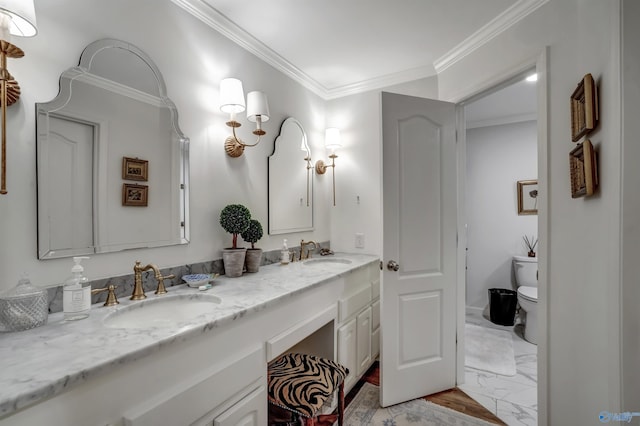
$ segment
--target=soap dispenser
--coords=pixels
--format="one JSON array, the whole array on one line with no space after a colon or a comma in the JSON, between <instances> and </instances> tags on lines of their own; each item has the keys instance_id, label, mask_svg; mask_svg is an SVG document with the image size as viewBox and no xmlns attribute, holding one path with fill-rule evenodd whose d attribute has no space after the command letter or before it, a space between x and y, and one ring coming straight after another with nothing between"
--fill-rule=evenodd
<instances>
[{"instance_id":1,"label":"soap dispenser","mask_svg":"<svg viewBox=\"0 0 640 426\"><path fill-rule=\"evenodd\" d=\"M83 275L84 269L80 262L84 259L89 259L89 257L73 257L74 265L71 270L71 276L65 282L63 286L63 303L64 319L70 321L83 319L89 317L91 302L91 287L86 276Z\"/></svg>"},{"instance_id":2,"label":"soap dispenser","mask_svg":"<svg viewBox=\"0 0 640 426\"><path fill-rule=\"evenodd\" d=\"M283 246L281 252L281 257L280 262L283 266L284 265L288 264L290 261L290 252L288 249L287 243L287 239L283 239Z\"/></svg>"}]
</instances>

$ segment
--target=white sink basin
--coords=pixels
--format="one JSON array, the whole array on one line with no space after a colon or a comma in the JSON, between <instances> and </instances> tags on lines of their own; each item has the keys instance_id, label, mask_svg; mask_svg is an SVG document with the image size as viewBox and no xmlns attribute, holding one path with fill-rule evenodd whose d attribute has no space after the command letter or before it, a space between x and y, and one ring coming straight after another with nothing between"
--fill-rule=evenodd
<instances>
[{"instance_id":1,"label":"white sink basin","mask_svg":"<svg viewBox=\"0 0 640 426\"><path fill-rule=\"evenodd\" d=\"M135 329L173 327L180 323L187 322L199 316L214 312L216 305L221 304L221 299L214 295L206 294L186 294L182 295L168 295L133 303L127 306L116 309L104 319L105 326L112 328L131 328Z\"/></svg>"},{"instance_id":2,"label":"white sink basin","mask_svg":"<svg viewBox=\"0 0 640 426\"><path fill-rule=\"evenodd\" d=\"M325 257L323 258L318 258L310 259L303 261L303 265L310 265L308 266L316 265L320 266L330 264L351 264L352 262L351 260L342 258Z\"/></svg>"}]
</instances>

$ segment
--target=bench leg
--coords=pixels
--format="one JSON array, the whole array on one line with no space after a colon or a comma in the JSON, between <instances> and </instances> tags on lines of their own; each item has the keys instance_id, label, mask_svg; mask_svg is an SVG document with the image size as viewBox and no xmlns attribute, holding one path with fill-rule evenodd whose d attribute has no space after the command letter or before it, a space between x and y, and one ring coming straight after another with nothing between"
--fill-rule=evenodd
<instances>
[{"instance_id":1,"label":"bench leg","mask_svg":"<svg viewBox=\"0 0 640 426\"><path fill-rule=\"evenodd\" d=\"M345 381L341 382L339 386L338 405L338 422L339 426L343 426L344 414L344 382Z\"/></svg>"}]
</instances>

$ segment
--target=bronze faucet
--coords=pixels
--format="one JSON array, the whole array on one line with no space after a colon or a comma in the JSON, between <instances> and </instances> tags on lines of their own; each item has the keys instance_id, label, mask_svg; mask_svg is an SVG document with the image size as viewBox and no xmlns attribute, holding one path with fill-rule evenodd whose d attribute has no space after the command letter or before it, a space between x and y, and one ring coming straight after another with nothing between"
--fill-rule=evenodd
<instances>
[{"instance_id":1,"label":"bronze faucet","mask_svg":"<svg viewBox=\"0 0 640 426\"><path fill-rule=\"evenodd\" d=\"M317 244L313 241L309 241L305 242L304 240L301 240L300 247L300 255L299 260L307 259L311 257L311 252L308 247L306 256L304 256L304 251L305 247L311 244L313 245L313 250L317 249Z\"/></svg>"},{"instance_id":2,"label":"bronze faucet","mask_svg":"<svg viewBox=\"0 0 640 426\"><path fill-rule=\"evenodd\" d=\"M145 266L141 266L141 261L136 261L134 268L134 288L130 300L144 300L146 297L142 283L142 272L152 269L154 271L157 282L158 280L158 285L155 294L159 295L168 293L164 285L164 279L171 279L175 278L175 275L162 276L158 268L155 264L149 264Z\"/></svg>"}]
</instances>

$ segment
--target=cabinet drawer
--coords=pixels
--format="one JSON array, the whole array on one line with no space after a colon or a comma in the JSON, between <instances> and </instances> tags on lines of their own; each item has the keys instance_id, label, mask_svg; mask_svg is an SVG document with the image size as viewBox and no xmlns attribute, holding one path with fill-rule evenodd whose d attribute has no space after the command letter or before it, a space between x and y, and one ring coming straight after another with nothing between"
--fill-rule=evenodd
<instances>
[{"instance_id":1,"label":"cabinet drawer","mask_svg":"<svg viewBox=\"0 0 640 426\"><path fill-rule=\"evenodd\" d=\"M380 280L378 279L376 280L371 282L372 294L372 299L375 299L379 297L380 295Z\"/></svg>"},{"instance_id":2,"label":"cabinet drawer","mask_svg":"<svg viewBox=\"0 0 640 426\"><path fill-rule=\"evenodd\" d=\"M342 322L358 312L368 305L371 300L371 286L367 286L339 301L339 322Z\"/></svg>"},{"instance_id":3,"label":"cabinet drawer","mask_svg":"<svg viewBox=\"0 0 640 426\"><path fill-rule=\"evenodd\" d=\"M158 395L123 414L123 422L125 426L145 426L191 424L233 396L238 394L253 382L267 376L264 350L260 348L240 357L237 361L229 365L212 367L209 371L201 371L173 387L162 392Z\"/></svg>"},{"instance_id":4,"label":"cabinet drawer","mask_svg":"<svg viewBox=\"0 0 640 426\"><path fill-rule=\"evenodd\" d=\"M267 410L267 394L265 386L261 385L239 401L234 405L223 413L215 418L213 422L213 426L259 426L264 424L268 417Z\"/></svg>"}]
</instances>

